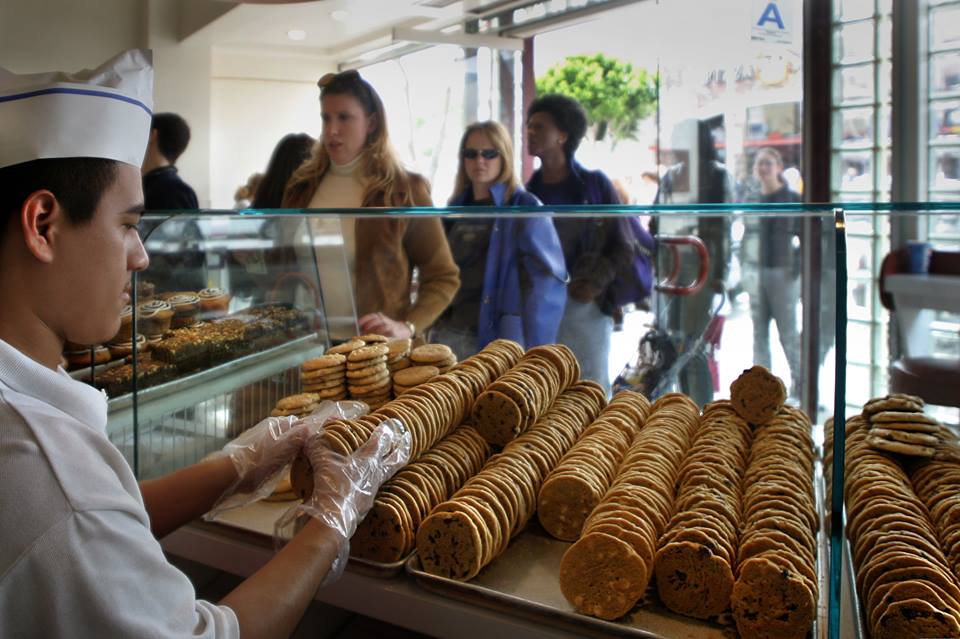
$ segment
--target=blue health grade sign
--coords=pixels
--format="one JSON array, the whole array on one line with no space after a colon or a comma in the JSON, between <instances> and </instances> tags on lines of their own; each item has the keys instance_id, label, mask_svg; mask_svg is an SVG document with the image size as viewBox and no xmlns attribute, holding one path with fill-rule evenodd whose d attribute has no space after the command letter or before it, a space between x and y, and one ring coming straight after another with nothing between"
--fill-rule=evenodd
<instances>
[{"instance_id":1,"label":"blue health grade sign","mask_svg":"<svg viewBox=\"0 0 960 639\"><path fill-rule=\"evenodd\" d=\"M794 0L753 0L751 16L751 39L770 43L793 44L794 18Z\"/></svg>"}]
</instances>

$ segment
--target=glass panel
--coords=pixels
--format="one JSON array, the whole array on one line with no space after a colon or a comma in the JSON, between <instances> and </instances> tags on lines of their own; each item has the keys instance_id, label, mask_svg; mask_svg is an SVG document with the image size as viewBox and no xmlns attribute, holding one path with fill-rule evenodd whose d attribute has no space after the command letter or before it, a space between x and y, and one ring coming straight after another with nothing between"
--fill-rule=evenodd
<instances>
[{"instance_id":1,"label":"glass panel","mask_svg":"<svg viewBox=\"0 0 960 639\"><path fill-rule=\"evenodd\" d=\"M875 8L873 0L839 0L835 3L839 8L840 20L847 21L858 20L873 17Z\"/></svg>"},{"instance_id":2,"label":"glass panel","mask_svg":"<svg viewBox=\"0 0 960 639\"><path fill-rule=\"evenodd\" d=\"M863 405L874 396L872 381L871 367L867 365L857 364L852 363L847 366L846 375L846 405L849 407L858 411L862 409Z\"/></svg>"},{"instance_id":3,"label":"glass panel","mask_svg":"<svg viewBox=\"0 0 960 639\"><path fill-rule=\"evenodd\" d=\"M837 111L837 118L838 122L835 128L835 133L841 138L836 146L844 148L855 148L872 147L874 143L874 132L873 128L874 116L874 110L871 106L863 108L850 108Z\"/></svg>"},{"instance_id":4,"label":"glass panel","mask_svg":"<svg viewBox=\"0 0 960 639\"><path fill-rule=\"evenodd\" d=\"M932 142L956 142L960 137L960 100L930 102L930 138Z\"/></svg>"},{"instance_id":5,"label":"glass panel","mask_svg":"<svg viewBox=\"0 0 960 639\"><path fill-rule=\"evenodd\" d=\"M848 258L849 278L868 279L872 277L874 261L873 260L873 240L869 238L858 238L850 237L847 244Z\"/></svg>"},{"instance_id":6,"label":"glass panel","mask_svg":"<svg viewBox=\"0 0 960 639\"><path fill-rule=\"evenodd\" d=\"M960 47L960 5L954 5L934 9L930 11L930 51Z\"/></svg>"},{"instance_id":7,"label":"glass panel","mask_svg":"<svg viewBox=\"0 0 960 639\"><path fill-rule=\"evenodd\" d=\"M840 152L835 155L835 175L839 176L840 188L843 192L854 191L870 191L874 190L873 171L873 153L866 151L859 152Z\"/></svg>"},{"instance_id":8,"label":"glass panel","mask_svg":"<svg viewBox=\"0 0 960 639\"><path fill-rule=\"evenodd\" d=\"M929 216L929 237L933 242L938 240L953 243L960 241L960 215L947 214Z\"/></svg>"},{"instance_id":9,"label":"glass panel","mask_svg":"<svg viewBox=\"0 0 960 639\"><path fill-rule=\"evenodd\" d=\"M874 21L864 21L839 26L836 31L837 36L836 41L839 62L845 64L863 62L874 59Z\"/></svg>"},{"instance_id":10,"label":"glass panel","mask_svg":"<svg viewBox=\"0 0 960 639\"><path fill-rule=\"evenodd\" d=\"M847 336L848 344L855 345L867 345L872 343L873 337L873 333L872 324L858 321L850 321L847 326ZM872 350L864 348L851 348L848 352L848 362L852 364L870 365L872 362Z\"/></svg>"},{"instance_id":11,"label":"glass panel","mask_svg":"<svg viewBox=\"0 0 960 639\"><path fill-rule=\"evenodd\" d=\"M930 164L930 191L960 191L960 146L956 147L944 147L931 149Z\"/></svg>"},{"instance_id":12,"label":"glass panel","mask_svg":"<svg viewBox=\"0 0 960 639\"><path fill-rule=\"evenodd\" d=\"M935 54L931 56L931 69L930 88L932 97L944 93L951 93L960 91L960 53L953 52L949 53Z\"/></svg>"},{"instance_id":13,"label":"glass panel","mask_svg":"<svg viewBox=\"0 0 960 639\"><path fill-rule=\"evenodd\" d=\"M852 66L838 69L837 86L837 92L841 106L853 102L873 101L875 97L875 68L873 64Z\"/></svg>"}]
</instances>

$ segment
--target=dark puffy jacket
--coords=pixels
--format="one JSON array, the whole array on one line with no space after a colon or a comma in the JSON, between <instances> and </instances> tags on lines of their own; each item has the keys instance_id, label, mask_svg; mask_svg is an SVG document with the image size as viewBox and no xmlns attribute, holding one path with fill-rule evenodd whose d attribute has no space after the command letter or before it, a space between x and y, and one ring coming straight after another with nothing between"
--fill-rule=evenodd
<instances>
[{"instance_id":1,"label":"dark puffy jacket","mask_svg":"<svg viewBox=\"0 0 960 639\"><path fill-rule=\"evenodd\" d=\"M499 217L493 223L485 266L483 293L478 324L478 349L497 338L509 338L526 347L555 342L566 301L566 287L567 277L562 250L552 221L546 217L511 218ZM539 206L541 201L518 186L509 200L505 201L506 185L499 183L490 188L494 206ZM461 206L472 200L472 188L450 200L450 206Z\"/></svg>"}]
</instances>

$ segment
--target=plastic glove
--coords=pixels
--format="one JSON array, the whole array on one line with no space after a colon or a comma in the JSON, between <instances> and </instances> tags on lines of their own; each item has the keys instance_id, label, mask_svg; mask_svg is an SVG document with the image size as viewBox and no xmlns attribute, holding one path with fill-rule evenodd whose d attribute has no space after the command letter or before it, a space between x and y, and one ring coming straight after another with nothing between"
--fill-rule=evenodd
<instances>
[{"instance_id":1,"label":"plastic glove","mask_svg":"<svg viewBox=\"0 0 960 639\"><path fill-rule=\"evenodd\" d=\"M216 456L229 456L236 470L237 478L218 500L212 509L203 518L213 520L222 512L249 504L270 495L278 484L296 455L302 450L310 437L322 431L324 424L333 419L354 419L366 413L369 408L361 402L347 401L337 402L325 401L310 415L304 418L290 417L270 417L247 430L224 447Z\"/></svg>"},{"instance_id":2,"label":"plastic glove","mask_svg":"<svg viewBox=\"0 0 960 639\"><path fill-rule=\"evenodd\" d=\"M294 530L305 523L305 516L313 517L329 527L337 537L338 555L321 585L332 583L342 575L349 557L349 541L359 524L372 507L380 486L406 464L410 457L413 437L400 420L389 419L380 424L365 444L348 457L332 451L320 436L312 436L307 444L307 454L314 473L314 489L312 495L301 504L293 507L276 522L275 537L278 546L291 537Z\"/></svg>"}]
</instances>

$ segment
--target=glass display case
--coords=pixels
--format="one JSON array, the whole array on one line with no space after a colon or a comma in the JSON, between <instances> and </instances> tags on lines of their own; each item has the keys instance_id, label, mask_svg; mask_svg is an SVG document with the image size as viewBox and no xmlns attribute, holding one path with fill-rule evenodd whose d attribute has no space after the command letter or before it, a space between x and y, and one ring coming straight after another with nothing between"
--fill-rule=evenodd
<instances>
[{"instance_id":1,"label":"glass display case","mask_svg":"<svg viewBox=\"0 0 960 639\"><path fill-rule=\"evenodd\" d=\"M896 389L887 382L889 324L866 282L874 282L872 244L859 245L847 232L858 224L889 225L891 217L957 216L956 205L834 204L609 206L599 207L399 209L205 212L145 216L143 235L152 264L134 277L136 296L107 361L95 362L97 350L88 350L74 376L104 388L110 397L108 433L142 478L154 477L199 460L277 409L279 399L319 387L304 378L301 364L364 332L357 319L382 310L371 306L370 282L360 280L375 265L381 296L399 301L415 320L413 346L427 342L447 345L457 361L471 359L492 339L510 337L528 348L541 343L565 343L578 358L582 377L596 380L605 391L638 390L654 400L670 392L684 393L701 406L730 398L731 383L756 362L782 379L787 401L809 414L816 469L812 488L822 526L816 533L817 632L851 617L841 609L842 488L828 501L820 460L839 457L824 448L824 422L858 412L868 400ZM459 286L435 287L436 261L453 260L459 268ZM372 228L395 234L395 252L362 239ZM430 225L441 227L447 243L423 249ZM404 391L391 365L386 401ZM895 296L922 284L893 280L889 287ZM956 279L944 279L931 291L954 291ZM938 306L933 326L943 332L945 311ZM698 621L706 633L723 631L722 624ZM577 246L577 264L565 260L568 246ZM830 443L833 451L844 451L843 435ZM843 487L842 471L832 476L833 486ZM655 240L651 251L645 249L645 232ZM396 315L395 329L410 318ZM564 609L570 620L584 616Z\"/></svg>"}]
</instances>

